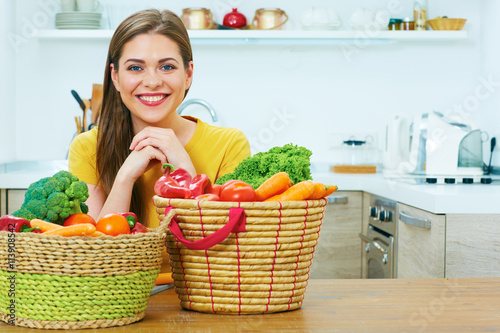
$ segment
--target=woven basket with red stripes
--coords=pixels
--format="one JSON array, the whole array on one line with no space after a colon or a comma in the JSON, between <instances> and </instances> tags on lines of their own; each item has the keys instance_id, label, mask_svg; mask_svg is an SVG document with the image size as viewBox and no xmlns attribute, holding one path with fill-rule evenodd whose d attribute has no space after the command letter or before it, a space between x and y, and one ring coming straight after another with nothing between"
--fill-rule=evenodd
<instances>
[{"instance_id":1,"label":"woven basket with red stripes","mask_svg":"<svg viewBox=\"0 0 500 333\"><path fill-rule=\"evenodd\" d=\"M279 202L239 202L201 201L185 199L167 199L155 196L153 200L162 224L168 223L166 243L172 268L175 288L183 308L201 312L224 314L257 314L279 312L297 309L301 307L304 297L314 252L318 242L327 199Z\"/></svg>"}]
</instances>

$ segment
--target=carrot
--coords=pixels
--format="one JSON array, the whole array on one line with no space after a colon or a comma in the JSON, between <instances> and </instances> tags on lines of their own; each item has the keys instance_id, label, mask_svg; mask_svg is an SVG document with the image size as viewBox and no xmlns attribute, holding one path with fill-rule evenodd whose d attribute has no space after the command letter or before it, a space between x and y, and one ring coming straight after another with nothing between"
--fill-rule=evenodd
<instances>
[{"instance_id":1,"label":"carrot","mask_svg":"<svg viewBox=\"0 0 500 333\"><path fill-rule=\"evenodd\" d=\"M311 181L303 181L294 185L281 194L276 195L264 201L295 201L304 200L308 198L312 194L314 190L314 183Z\"/></svg>"},{"instance_id":2,"label":"carrot","mask_svg":"<svg viewBox=\"0 0 500 333\"><path fill-rule=\"evenodd\" d=\"M50 230L54 230L58 229L63 228L63 226L53 223L49 222L39 219L32 219L30 222L30 226L33 227L39 227L42 232L42 233Z\"/></svg>"},{"instance_id":3,"label":"carrot","mask_svg":"<svg viewBox=\"0 0 500 333\"><path fill-rule=\"evenodd\" d=\"M324 186L326 187L326 191L323 196L323 197L327 197L328 196L334 192L338 189L338 186L330 185L329 185Z\"/></svg>"},{"instance_id":4,"label":"carrot","mask_svg":"<svg viewBox=\"0 0 500 333\"><path fill-rule=\"evenodd\" d=\"M326 188L324 184L317 182L315 183L314 184L314 188L313 193L306 199L310 200L314 200L319 199L323 197L326 191Z\"/></svg>"},{"instance_id":5,"label":"carrot","mask_svg":"<svg viewBox=\"0 0 500 333\"><path fill-rule=\"evenodd\" d=\"M292 186L288 173L284 172L279 172L270 177L256 189L255 194L256 192L256 201L263 201L275 195L280 194L284 192Z\"/></svg>"},{"instance_id":6,"label":"carrot","mask_svg":"<svg viewBox=\"0 0 500 333\"><path fill-rule=\"evenodd\" d=\"M104 236L105 234L101 232L96 230L94 233L86 235L92 237L97 237Z\"/></svg>"},{"instance_id":7,"label":"carrot","mask_svg":"<svg viewBox=\"0 0 500 333\"><path fill-rule=\"evenodd\" d=\"M93 234L96 230L95 226L89 223L85 223L87 224L81 224L64 227L48 231L42 233L42 235L49 235L72 236L81 236Z\"/></svg>"},{"instance_id":8,"label":"carrot","mask_svg":"<svg viewBox=\"0 0 500 333\"><path fill-rule=\"evenodd\" d=\"M160 273L156 279L155 281L155 285L168 284L174 283L173 282L172 273Z\"/></svg>"}]
</instances>

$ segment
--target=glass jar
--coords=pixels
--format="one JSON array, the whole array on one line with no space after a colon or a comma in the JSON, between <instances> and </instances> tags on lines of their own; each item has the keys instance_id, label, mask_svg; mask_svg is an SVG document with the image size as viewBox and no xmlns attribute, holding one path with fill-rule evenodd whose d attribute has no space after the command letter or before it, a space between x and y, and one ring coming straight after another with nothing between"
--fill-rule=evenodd
<instances>
[{"instance_id":1,"label":"glass jar","mask_svg":"<svg viewBox=\"0 0 500 333\"><path fill-rule=\"evenodd\" d=\"M391 18L388 25L388 30L393 30L393 31L397 30L401 30L401 26L403 21L404 20L400 19Z\"/></svg>"},{"instance_id":2,"label":"glass jar","mask_svg":"<svg viewBox=\"0 0 500 333\"><path fill-rule=\"evenodd\" d=\"M401 30L409 31L410 30L414 30L414 21L410 20L412 19L408 17L404 19L403 20L401 26Z\"/></svg>"},{"instance_id":3,"label":"glass jar","mask_svg":"<svg viewBox=\"0 0 500 333\"><path fill-rule=\"evenodd\" d=\"M418 0L414 2L414 30L420 31L427 30L426 25L427 27L427 0Z\"/></svg>"}]
</instances>

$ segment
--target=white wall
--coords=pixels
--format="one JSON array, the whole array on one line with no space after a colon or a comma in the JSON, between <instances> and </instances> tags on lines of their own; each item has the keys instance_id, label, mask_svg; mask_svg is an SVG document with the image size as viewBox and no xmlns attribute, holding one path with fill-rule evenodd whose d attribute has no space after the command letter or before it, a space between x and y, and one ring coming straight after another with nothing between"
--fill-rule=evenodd
<instances>
[{"instance_id":1,"label":"white wall","mask_svg":"<svg viewBox=\"0 0 500 333\"><path fill-rule=\"evenodd\" d=\"M480 114L480 126L492 136L496 137L498 141L493 157L493 165L500 165L500 41L497 34L500 30L500 22L498 19L498 13L500 13L500 1L496 0L482 0L482 13L481 50L482 59L481 64L481 69L482 77L494 83L490 85L491 93L481 98L481 108L477 109L476 113ZM489 142L484 145L484 155L486 160L489 160L490 147Z\"/></svg>"},{"instance_id":2,"label":"white wall","mask_svg":"<svg viewBox=\"0 0 500 333\"><path fill-rule=\"evenodd\" d=\"M362 138L367 134L373 134L381 148L386 120L391 114L405 112L413 115L434 110L449 112L474 92L485 72L481 43L494 43L494 33L481 37L481 24L484 15L489 15L489 6L496 8L495 1L429 0L429 16L467 17L468 40L449 42L405 42L383 45L372 45L358 49L351 59L346 58L341 45L301 45L297 46L275 45L195 45L195 80L187 98L204 98L214 106L220 118L219 124L242 129L250 139L254 152L290 142L303 145L314 151L313 160L327 162L332 154L331 145L352 133ZM17 160L56 159L65 158L68 146L75 132L74 117L82 114L69 91L74 88L84 98L90 98L92 83L101 82L108 42L96 40L81 41L39 40L34 33L21 47L17 57L16 156ZM356 8L363 6L370 9L385 8L394 0L320 1L300 2L259 0L253 1L226 0L222 1L169 1L146 1L144 7L168 7L180 15L182 8L193 6L211 7L220 23L222 14L232 6L237 7L250 20L258 7L279 7L286 10L293 24L287 29L300 29L300 12L311 5L328 5L337 11L343 23L342 29L350 29L347 22ZM35 18L49 11L42 7L56 0L26 0L17 3L17 28L21 33L30 20L37 29L42 27ZM496 116L493 99L489 99L491 107L481 106L470 115L489 131L499 130L489 119ZM401 12L397 17L411 16L411 1L401 1ZM140 9L133 0L121 7L128 11ZM281 117L283 126L276 128L276 117ZM25 133L39 133L36 141ZM52 18L45 26L54 27ZM117 0L109 0L110 5L115 6ZM193 113L198 110L189 108L186 113Z\"/></svg>"},{"instance_id":3,"label":"white wall","mask_svg":"<svg viewBox=\"0 0 500 333\"><path fill-rule=\"evenodd\" d=\"M15 85L16 79L16 54L13 47L9 41L10 33L14 32L15 26L15 6L13 1L8 1L2 7L0 11L0 64L2 64L2 73L0 81L0 99L1 103L0 110L0 163L8 162L14 160L15 156L16 143L15 136L15 126L14 128L16 111Z\"/></svg>"}]
</instances>

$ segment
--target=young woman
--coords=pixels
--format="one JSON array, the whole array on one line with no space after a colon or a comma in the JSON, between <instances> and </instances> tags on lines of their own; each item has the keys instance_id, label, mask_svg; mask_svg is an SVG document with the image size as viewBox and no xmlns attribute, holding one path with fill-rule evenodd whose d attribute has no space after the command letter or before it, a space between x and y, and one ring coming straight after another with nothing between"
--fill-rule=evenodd
<instances>
[{"instance_id":1,"label":"young woman","mask_svg":"<svg viewBox=\"0 0 500 333\"><path fill-rule=\"evenodd\" d=\"M134 14L123 21L116 30L110 42L103 86L103 102L98 127L77 136L71 144L69 155L69 171L88 184L90 196L88 200L89 214L97 220L105 214L132 211L137 214L140 221L149 227L158 227L159 220L152 201L155 181L163 174L161 165L167 162L178 168L185 168L194 176L201 173L207 174L213 182L219 177L233 170L242 160L250 155L250 146L244 134L236 129L213 126L192 117L178 115L176 111L188 92L193 80L193 60L191 47L187 31L177 15L169 11L146 10Z\"/></svg>"}]
</instances>

